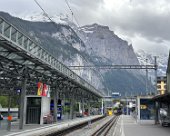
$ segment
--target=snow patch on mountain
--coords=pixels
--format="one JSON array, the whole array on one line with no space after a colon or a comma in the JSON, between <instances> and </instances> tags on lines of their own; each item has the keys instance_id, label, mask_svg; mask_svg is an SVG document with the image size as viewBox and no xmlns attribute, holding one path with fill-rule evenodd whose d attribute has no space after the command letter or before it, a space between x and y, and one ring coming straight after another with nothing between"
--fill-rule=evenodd
<instances>
[{"instance_id":1,"label":"snow patch on mountain","mask_svg":"<svg viewBox=\"0 0 170 136\"><path fill-rule=\"evenodd\" d=\"M95 24L83 26L84 27L79 28L79 32L77 33L78 35L83 41L85 43L88 54L92 54L95 56L101 56L99 57L104 58L108 59L110 63L108 64L139 64L139 63L133 49L132 45L128 45L127 41L125 41L120 38L116 35L115 35L113 31L110 30L108 26L103 26L95 23Z\"/></svg>"},{"instance_id":2,"label":"snow patch on mountain","mask_svg":"<svg viewBox=\"0 0 170 136\"><path fill-rule=\"evenodd\" d=\"M140 64L142 65L146 65L146 64L150 65L154 65L154 60L155 62L154 58L156 55L157 59L158 71L158 76L165 76L166 74L167 65L168 61L168 55L166 54L157 54L157 55L152 53L150 54L146 52L143 50L140 50L136 51L136 54ZM154 77L152 76L154 76L154 71L152 70L153 71L149 71L150 76Z\"/></svg>"},{"instance_id":3,"label":"snow patch on mountain","mask_svg":"<svg viewBox=\"0 0 170 136\"><path fill-rule=\"evenodd\" d=\"M22 19L34 22L51 22L51 20L58 24L62 24L67 25L69 24L64 20L68 17L66 16L61 15L63 16L56 15L50 16L49 16L44 13L35 12L26 16L22 17Z\"/></svg>"}]
</instances>

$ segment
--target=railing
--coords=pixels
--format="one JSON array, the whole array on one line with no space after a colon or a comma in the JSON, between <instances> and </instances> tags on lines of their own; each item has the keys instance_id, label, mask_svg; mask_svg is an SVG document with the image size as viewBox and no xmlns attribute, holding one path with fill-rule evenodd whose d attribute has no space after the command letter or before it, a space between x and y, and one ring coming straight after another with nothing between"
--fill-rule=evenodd
<instances>
[{"instance_id":1,"label":"railing","mask_svg":"<svg viewBox=\"0 0 170 136\"><path fill-rule=\"evenodd\" d=\"M53 56L43 48L37 43L28 36L19 30L14 26L6 21L4 18L0 17L0 36L4 38L6 40L12 43L13 46L17 47L31 56L32 56L41 60L45 64L47 64L52 68L72 79L73 79L80 84L86 88L99 96L102 96L95 88L80 77L66 66L60 62Z\"/></svg>"}]
</instances>

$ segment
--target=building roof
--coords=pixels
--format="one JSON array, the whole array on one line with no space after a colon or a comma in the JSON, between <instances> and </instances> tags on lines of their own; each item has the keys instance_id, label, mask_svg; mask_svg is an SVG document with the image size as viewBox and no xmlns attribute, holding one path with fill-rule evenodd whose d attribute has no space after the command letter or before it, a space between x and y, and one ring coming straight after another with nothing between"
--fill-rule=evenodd
<instances>
[{"instance_id":1,"label":"building roof","mask_svg":"<svg viewBox=\"0 0 170 136\"><path fill-rule=\"evenodd\" d=\"M170 93L166 93L166 94L154 96L153 99L155 101L166 103L170 103Z\"/></svg>"},{"instance_id":2,"label":"building roof","mask_svg":"<svg viewBox=\"0 0 170 136\"><path fill-rule=\"evenodd\" d=\"M170 73L170 53L169 51L169 55L168 62L167 69L166 73Z\"/></svg>"}]
</instances>

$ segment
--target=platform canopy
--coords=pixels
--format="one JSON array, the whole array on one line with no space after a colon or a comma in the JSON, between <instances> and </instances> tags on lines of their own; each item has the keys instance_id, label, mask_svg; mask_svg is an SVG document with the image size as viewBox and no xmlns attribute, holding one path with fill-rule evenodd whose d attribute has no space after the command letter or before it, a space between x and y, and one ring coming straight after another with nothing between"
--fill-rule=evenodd
<instances>
[{"instance_id":1,"label":"platform canopy","mask_svg":"<svg viewBox=\"0 0 170 136\"><path fill-rule=\"evenodd\" d=\"M37 83L40 81L50 86L53 91L60 91L69 97L71 94L76 96L76 95L89 98L93 99L94 98L101 98L103 94L82 78L75 73L53 56L40 45L25 33L20 30L7 21L2 17L0 17L0 89L0 94L10 93L17 92L18 89L21 89L23 78L27 78L27 93L31 94L35 94L37 90Z\"/></svg>"},{"instance_id":2,"label":"platform canopy","mask_svg":"<svg viewBox=\"0 0 170 136\"><path fill-rule=\"evenodd\" d=\"M170 105L170 93L167 93L162 95L158 95L152 98L154 99L152 100L164 103L169 103Z\"/></svg>"}]
</instances>

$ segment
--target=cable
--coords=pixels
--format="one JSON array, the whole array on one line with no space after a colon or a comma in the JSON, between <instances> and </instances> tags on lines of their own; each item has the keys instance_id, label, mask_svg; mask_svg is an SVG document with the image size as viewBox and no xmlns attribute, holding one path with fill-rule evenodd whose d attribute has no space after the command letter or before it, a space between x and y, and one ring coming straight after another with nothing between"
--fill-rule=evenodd
<instances>
[{"instance_id":1,"label":"cable","mask_svg":"<svg viewBox=\"0 0 170 136\"><path fill-rule=\"evenodd\" d=\"M78 26L78 30L80 27L79 23L71 8L67 0L65 0L65 2L69 9L72 15L72 23L73 21L73 16ZM80 44L81 46L81 42L85 43L80 39ZM70 27L71 27L71 26L70 25Z\"/></svg>"},{"instance_id":2,"label":"cable","mask_svg":"<svg viewBox=\"0 0 170 136\"><path fill-rule=\"evenodd\" d=\"M78 21L76 17L74 14L67 0L65 0L66 6L67 5L72 15L72 22L73 22L73 16L77 24L79 30L80 26ZM82 43L85 43L80 39L80 45L81 45L81 41ZM84 58L85 61L87 60L82 56L82 58ZM71 26L70 27L71 27ZM80 37L79 37L80 38Z\"/></svg>"},{"instance_id":3,"label":"cable","mask_svg":"<svg viewBox=\"0 0 170 136\"><path fill-rule=\"evenodd\" d=\"M52 22L54 22L48 15L46 12L37 1L38 0L34 0L35 2L39 7L45 14L46 17Z\"/></svg>"},{"instance_id":4,"label":"cable","mask_svg":"<svg viewBox=\"0 0 170 136\"><path fill-rule=\"evenodd\" d=\"M35 2L44 13L47 18L53 23L55 24L53 25L57 25L59 24L55 23L55 21L54 21L50 18L48 14L42 7L38 2L37 0L34 0ZM70 43L63 33L60 32L60 33L69 45L72 45L72 43ZM82 55L81 57L86 61L86 60ZM81 39L80 40L83 42ZM68 4L68 6L69 6L69 5ZM71 8L70 7L70 9L71 9ZM69 31L70 31L70 30L69 29Z\"/></svg>"},{"instance_id":5,"label":"cable","mask_svg":"<svg viewBox=\"0 0 170 136\"><path fill-rule=\"evenodd\" d=\"M70 6L69 5L69 4L67 0L65 0L66 4L71 12L72 16L72 22L73 20L73 15L74 15L72 11Z\"/></svg>"},{"instance_id":6,"label":"cable","mask_svg":"<svg viewBox=\"0 0 170 136\"><path fill-rule=\"evenodd\" d=\"M72 15L72 19L73 19L73 16L78 26L79 29L80 27L79 23L71 8L67 0L65 0L66 4L68 7ZM73 21L74 20L72 20L72 21Z\"/></svg>"},{"instance_id":7,"label":"cable","mask_svg":"<svg viewBox=\"0 0 170 136\"><path fill-rule=\"evenodd\" d=\"M37 0L34 0L35 2L44 13L47 18L53 23L56 25L59 25L57 23L50 18L48 14L42 7L38 2ZM68 44L72 45L72 43L70 43L63 33L60 32L60 33L67 42Z\"/></svg>"},{"instance_id":8,"label":"cable","mask_svg":"<svg viewBox=\"0 0 170 136\"><path fill-rule=\"evenodd\" d=\"M47 18L53 23L56 25L59 25L54 22L56 21L54 21L50 18L48 14L42 7L38 2L37 0L34 0L35 2L38 6L44 13ZM69 5L68 1L66 0L65 1L69 9L74 17L76 22L78 26L79 29L80 27L80 26L75 16L74 15L74 14L70 6ZM60 32L63 37L67 42L68 43L71 45L73 44L71 43L70 43L63 33ZM90 43L91 42L87 41L89 44L90 46ZM86 62L86 59L82 56L82 59L83 57ZM84 43L81 39L80 40Z\"/></svg>"}]
</instances>

